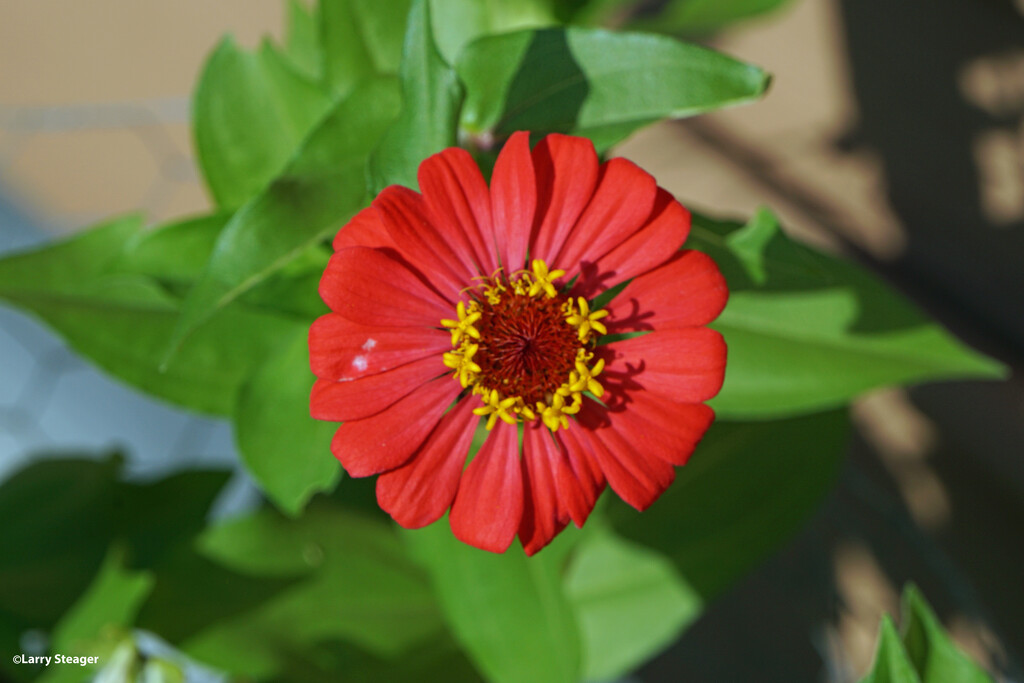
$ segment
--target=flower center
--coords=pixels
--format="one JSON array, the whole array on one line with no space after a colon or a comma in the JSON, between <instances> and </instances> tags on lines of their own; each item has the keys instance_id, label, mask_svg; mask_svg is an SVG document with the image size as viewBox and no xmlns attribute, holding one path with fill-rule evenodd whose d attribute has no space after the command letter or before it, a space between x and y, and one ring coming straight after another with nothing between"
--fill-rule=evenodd
<instances>
[{"instance_id":1,"label":"flower center","mask_svg":"<svg viewBox=\"0 0 1024 683\"><path fill-rule=\"evenodd\" d=\"M603 369L603 359L592 364L594 341L607 330L600 321L608 311L590 311L588 302L581 297L574 301L556 289L553 281L566 274L562 270L550 270L544 261L537 259L532 262L530 271L522 271L509 277L496 274L470 289L470 301L457 304L457 318L440 321L452 333L452 351L444 355L444 362L465 388L480 396L483 403L474 413L488 416L486 428L491 429L499 418L509 423L541 419L552 431L569 426L568 417L579 411L585 390L600 397L604 390L595 378Z\"/></svg>"}]
</instances>

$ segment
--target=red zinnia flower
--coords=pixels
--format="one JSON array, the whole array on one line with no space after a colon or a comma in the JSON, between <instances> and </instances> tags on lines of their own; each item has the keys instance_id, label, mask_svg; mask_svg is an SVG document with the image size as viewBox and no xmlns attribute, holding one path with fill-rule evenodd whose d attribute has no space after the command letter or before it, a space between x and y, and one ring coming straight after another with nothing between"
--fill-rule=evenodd
<instances>
[{"instance_id":1,"label":"red zinnia flower","mask_svg":"<svg viewBox=\"0 0 1024 683\"><path fill-rule=\"evenodd\" d=\"M720 391L727 352L720 334L705 327L722 310L729 292L713 260L699 252L678 249L689 232L689 213L639 167L618 157L601 165L588 139L550 134L530 152L527 132L512 135L496 160L490 189L468 152L452 147L423 161L418 176L421 194L400 186L388 187L338 234L319 292L332 311L315 322L310 333L311 366L317 378L310 401L314 418L342 422L331 448L351 477L377 475L378 503L402 526L416 528L435 522L450 508L451 530L464 542L493 552L505 551L517 533L528 555L544 547L570 520L582 526L607 482L629 504L643 511L667 488L715 417L704 402ZM467 455L480 421L485 421L488 437L467 467ZM627 280L629 284L600 310L593 300Z\"/></svg>"}]
</instances>

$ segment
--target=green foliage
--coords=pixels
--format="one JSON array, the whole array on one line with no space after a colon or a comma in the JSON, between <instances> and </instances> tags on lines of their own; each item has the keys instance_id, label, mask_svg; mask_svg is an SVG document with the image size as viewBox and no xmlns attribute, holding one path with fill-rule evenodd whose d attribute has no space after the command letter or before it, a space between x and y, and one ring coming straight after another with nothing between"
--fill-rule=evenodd
<instances>
[{"instance_id":1,"label":"green foliage","mask_svg":"<svg viewBox=\"0 0 1024 683\"><path fill-rule=\"evenodd\" d=\"M233 306L190 340L164 369L159 368L169 335L175 330L182 303L154 277L122 268L122 248L137 239L141 225L138 218L130 217L108 223L67 241L0 260L0 298L33 312L61 334L78 351L114 375L147 392L198 411L230 414L238 390L257 364L294 324L288 319L242 306ZM170 270L190 270L184 254L179 265ZM178 230L179 235L186 236L188 230ZM157 268L167 274L166 265Z\"/></svg>"},{"instance_id":2,"label":"green foliage","mask_svg":"<svg viewBox=\"0 0 1024 683\"><path fill-rule=\"evenodd\" d=\"M557 6L560 0L519 0L511 2L507 0L430 0L433 18L434 35L440 53L449 64L455 64L463 48L479 37L523 29L547 27L557 23Z\"/></svg>"},{"instance_id":3,"label":"green foliage","mask_svg":"<svg viewBox=\"0 0 1024 683\"><path fill-rule=\"evenodd\" d=\"M621 140L637 129L662 118L679 118L750 101L762 95L770 80L762 70L701 47L661 36L612 32L598 29L571 28L523 31L481 38L464 49L455 67L466 86L466 99L460 124L471 134L504 137L518 130L565 132L590 137L600 151Z\"/></svg>"},{"instance_id":4,"label":"green foliage","mask_svg":"<svg viewBox=\"0 0 1024 683\"><path fill-rule=\"evenodd\" d=\"M384 135L379 145L370 157L368 169L371 195L375 195L389 185L398 184L418 190L417 170L421 161L432 154L455 145L458 114L462 96L462 88L454 71L442 58L438 52L432 34L428 0L416 0L410 10L400 75L403 104L402 110L396 122Z\"/></svg>"},{"instance_id":5,"label":"green foliage","mask_svg":"<svg viewBox=\"0 0 1024 683\"><path fill-rule=\"evenodd\" d=\"M723 333L729 348L726 382L720 395L711 402L720 417L731 419L762 419L810 412L842 405L864 391L878 387L956 377L1000 378L1005 373L1001 365L967 348L891 288L857 266L788 240L772 213L762 209L747 225L717 223L697 216L688 246L712 255L727 278L731 292L728 306L712 327Z\"/></svg>"},{"instance_id":6,"label":"green foliage","mask_svg":"<svg viewBox=\"0 0 1024 683\"><path fill-rule=\"evenodd\" d=\"M123 639L139 608L152 589L154 576L149 572L126 571L121 551L115 548L110 552L91 585L54 629L50 653L71 656L98 656L104 662L114 653L119 641ZM87 665L87 669L77 666L55 666L48 668L41 681L52 683L81 681L86 671L96 671L97 665Z\"/></svg>"},{"instance_id":7,"label":"green foliage","mask_svg":"<svg viewBox=\"0 0 1024 683\"><path fill-rule=\"evenodd\" d=\"M992 678L954 645L918 589L910 584L904 590L902 601L902 638L897 632L889 615L882 618L874 666L861 683L992 683Z\"/></svg>"},{"instance_id":8,"label":"green foliage","mask_svg":"<svg viewBox=\"0 0 1024 683\"><path fill-rule=\"evenodd\" d=\"M307 405L314 378L310 372L306 330L299 329L284 341L281 348L267 359L242 388L234 415L237 442L246 466L266 494L283 510L297 516L314 493L333 488L341 474L340 466L330 454L331 439L336 429L334 424L313 420Z\"/></svg>"},{"instance_id":9,"label":"green foliage","mask_svg":"<svg viewBox=\"0 0 1024 683\"><path fill-rule=\"evenodd\" d=\"M186 337L235 299L278 271L337 229L367 202L365 171L367 157L398 110L398 99L393 80L373 79L362 83L332 109L310 134L281 175L237 212L220 234L206 268L184 302L180 318L165 347L165 362L173 362ZM218 315L211 325L223 317Z\"/></svg>"},{"instance_id":10,"label":"green foliage","mask_svg":"<svg viewBox=\"0 0 1024 683\"><path fill-rule=\"evenodd\" d=\"M119 481L121 458L112 457L103 462L65 459L44 459L24 469L0 484L0 514L10 546L0 557L0 610L26 628L51 627L85 589L99 568L110 544L119 540L129 548L128 558L133 566L154 567L162 560L164 552L203 527L209 506L228 478L224 472L185 472L152 484L129 484Z\"/></svg>"},{"instance_id":11,"label":"green foliage","mask_svg":"<svg viewBox=\"0 0 1024 683\"><path fill-rule=\"evenodd\" d=\"M595 681L614 680L628 673L675 640L683 628L698 616L702 608L702 600L682 579L664 556L645 548L625 541L600 528L582 540L569 567L565 581L566 594L576 614L581 634L583 658L582 679Z\"/></svg>"},{"instance_id":12,"label":"green foliage","mask_svg":"<svg viewBox=\"0 0 1024 683\"><path fill-rule=\"evenodd\" d=\"M633 26L640 29L688 35L709 33L727 28L738 21L752 18L773 11L786 4L789 0L670 0L661 7L659 12L653 17L644 17L634 22Z\"/></svg>"},{"instance_id":13,"label":"green foliage","mask_svg":"<svg viewBox=\"0 0 1024 683\"><path fill-rule=\"evenodd\" d=\"M271 43L264 43L258 52L251 54L240 49L230 38L225 38L207 62L193 100L193 112L196 147L201 168L215 200L220 207L236 209L255 194L280 171L296 147L312 126L328 110L329 98L316 83L301 73Z\"/></svg>"},{"instance_id":14,"label":"green foliage","mask_svg":"<svg viewBox=\"0 0 1024 683\"><path fill-rule=\"evenodd\" d=\"M837 476L848 433L848 421L843 410L804 417L760 423L715 423L707 434L689 463L678 471L675 482L650 509L641 514L617 500L611 500L607 511L619 533L662 551L673 560L687 583L705 599L713 598L770 554L814 511Z\"/></svg>"},{"instance_id":15,"label":"green foliage","mask_svg":"<svg viewBox=\"0 0 1024 683\"><path fill-rule=\"evenodd\" d=\"M183 472L153 483L137 484L120 481L121 457L111 457L103 461L47 458L24 468L0 484L0 515L8 544L0 557L0 644L17 653L19 635L30 628L53 632L53 651L68 654L82 642L82 654L100 654L85 649L113 647L102 635L106 623L128 626L151 585L154 571L205 525L211 503L227 481L227 473L215 471ZM8 669L9 658L0 661L0 674L20 681L28 672L25 667ZM69 671L79 667L54 667L50 671Z\"/></svg>"},{"instance_id":16,"label":"green foliage","mask_svg":"<svg viewBox=\"0 0 1024 683\"><path fill-rule=\"evenodd\" d=\"M430 574L447 622L456 638L474 661L486 679L498 683L521 683L573 682L579 680L581 668L580 638L569 601L563 590L558 561L560 554L554 545L543 553L528 559L516 545L503 555L492 555L468 546L455 539L448 527L447 517L428 527L404 534L413 554ZM564 533L555 544L570 543L570 536Z\"/></svg>"},{"instance_id":17,"label":"green foliage","mask_svg":"<svg viewBox=\"0 0 1024 683\"><path fill-rule=\"evenodd\" d=\"M307 77L317 82L323 81L324 58L320 43L319 24L313 12L300 0L288 0L285 43L283 51L294 67Z\"/></svg>"},{"instance_id":18,"label":"green foliage","mask_svg":"<svg viewBox=\"0 0 1024 683\"><path fill-rule=\"evenodd\" d=\"M199 540L198 546L205 557L230 572L260 580L294 581L259 601L211 623L197 623L198 632L184 639L182 651L215 666L260 678L274 676L294 655L309 657L321 643L346 641L382 657L393 658L440 633L442 626L425 576L406 556L402 545L389 527L332 505L312 505L300 520L288 520L267 510L211 528Z\"/></svg>"},{"instance_id":19,"label":"green foliage","mask_svg":"<svg viewBox=\"0 0 1024 683\"><path fill-rule=\"evenodd\" d=\"M327 86L334 95L347 96L362 80L395 75L399 68L406 22L412 0L321 0L318 4L318 24L323 57L323 73Z\"/></svg>"}]
</instances>

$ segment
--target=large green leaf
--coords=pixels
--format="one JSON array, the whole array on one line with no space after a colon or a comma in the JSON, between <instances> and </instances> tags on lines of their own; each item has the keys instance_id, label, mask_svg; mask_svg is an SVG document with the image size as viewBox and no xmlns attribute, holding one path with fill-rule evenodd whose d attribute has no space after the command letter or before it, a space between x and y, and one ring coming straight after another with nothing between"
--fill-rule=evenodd
<instances>
[{"instance_id":1,"label":"large green leaf","mask_svg":"<svg viewBox=\"0 0 1024 683\"><path fill-rule=\"evenodd\" d=\"M703 601L681 578L667 559L648 549L627 542L602 529L587 535L577 547L566 577L566 592L576 614L582 635L583 679L596 681L615 680L635 669L647 659L675 640L681 630L700 614Z\"/></svg>"},{"instance_id":2,"label":"large green leaf","mask_svg":"<svg viewBox=\"0 0 1024 683\"><path fill-rule=\"evenodd\" d=\"M255 194L280 171L299 143L317 120L327 111L330 99L318 84L302 74L270 44L265 42L257 53L243 52L229 36L224 39L208 60L197 87L193 102L194 132L199 163L215 200L221 207L236 208Z\"/></svg>"},{"instance_id":3,"label":"large green leaf","mask_svg":"<svg viewBox=\"0 0 1024 683\"><path fill-rule=\"evenodd\" d=\"M641 514L615 499L609 501L609 514L617 529L625 535L661 550L673 560L688 584L707 600L715 596L765 558L804 522L834 483L846 441L848 422L844 412L839 411L786 420L748 423L721 422L713 425L687 465L678 470L677 479L653 506Z\"/></svg>"},{"instance_id":4,"label":"large green leaf","mask_svg":"<svg viewBox=\"0 0 1024 683\"><path fill-rule=\"evenodd\" d=\"M232 216L227 211L186 219L136 234L126 242L121 256L109 270L113 272L143 275L156 279L171 293L183 297L202 274L221 232ZM248 308L263 309L276 314L292 315L309 320L328 312L318 294L318 284L331 253L329 249L318 244L311 247L240 297L240 301Z\"/></svg>"},{"instance_id":5,"label":"large green leaf","mask_svg":"<svg viewBox=\"0 0 1024 683\"><path fill-rule=\"evenodd\" d=\"M654 17L645 17L631 24L643 30L684 34L703 34L725 28L737 21L751 18L775 10L784 4L789 0L669 0Z\"/></svg>"},{"instance_id":6,"label":"large green leaf","mask_svg":"<svg viewBox=\"0 0 1024 683\"><path fill-rule=\"evenodd\" d=\"M333 488L341 474L341 467L331 453L330 444L337 425L314 420L310 415L309 398L314 378L310 372L306 330L299 330L284 342L279 350L267 359L242 388L234 415L236 440L247 468L267 495L283 510L292 515L299 514L313 493Z\"/></svg>"},{"instance_id":7,"label":"large green leaf","mask_svg":"<svg viewBox=\"0 0 1024 683\"><path fill-rule=\"evenodd\" d=\"M376 194L390 184L399 184L418 190L417 171L420 162L428 156L448 147L455 145L459 107L462 97L462 88L454 71L439 55L432 34L428 0L416 0L410 10L400 75L403 103L402 110L396 122L385 134L370 159L368 170L371 194Z\"/></svg>"},{"instance_id":8,"label":"large green leaf","mask_svg":"<svg viewBox=\"0 0 1024 683\"><path fill-rule=\"evenodd\" d=\"M857 394L877 387L953 377L999 378L1004 371L999 364L969 349L916 309L912 304L861 268L789 241L771 213L763 209L745 226L697 219L688 244L713 256L728 280L731 293L729 304L713 326L724 335L729 351L725 385L712 404L720 416L732 419L778 417L843 405Z\"/></svg>"},{"instance_id":9,"label":"large green leaf","mask_svg":"<svg viewBox=\"0 0 1024 683\"><path fill-rule=\"evenodd\" d=\"M182 649L197 658L232 671L267 674L284 666L291 655L308 654L318 645L339 640L355 644L378 656L395 657L442 632L442 624L425 575L410 560L391 527L330 504L313 504L299 520L289 520L267 510L210 528L199 540L200 550L218 565L247 578L265 580L297 577L294 583L271 597L231 616L210 623L184 641Z\"/></svg>"},{"instance_id":10,"label":"large green leaf","mask_svg":"<svg viewBox=\"0 0 1024 683\"><path fill-rule=\"evenodd\" d=\"M447 621L455 636L486 678L497 683L540 683L555 682L576 683L580 674L580 646L578 630L559 573L559 559L563 556L555 547L569 540L570 534L564 534L542 554L528 559L517 545L501 555L488 553L459 542L450 531L446 517L427 528L406 533L406 538L413 552L430 574Z\"/></svg>"},{"instance_id":11,"label":"large green leaf","mask_svg":"<svg viewBox=\"0 0 1024 683\"><path fill-rule=\"evenodd\" d=\"M116 272L150 276L164 283L172 284L176 283L188 287L200 276L221 231L233 215L228 210L211 214L188 218L154 229L139 231L127 237L121 247L121 253L109 270Z\"/></svg>"},{"instance_id":12,"label":"large green leaf","mask_svg":"<svg viewBox=\"0 0 1024 683\"><path fill-rule=\"evenodd\" d=\"M329 88L337 95L348 95L361 80L375 76L393 75L398 72L406 20L412 0L320 0L317 17L323 54L323 73Z\"/></svg>"},{"instance_id":13,"label":"large green leaf","mask_svg":"<svg viewBox=\"0 0 1024 683\"><path fill-rule=\"evenodd\" d=\"M283 53L300 72L317 82L321 81L324 61L320 42L319 27L315 14L300 0L288 0L287 11L286 34Z\"/></svg>"},{"instance_id":14,"label":"large green leaf","mask_svg":"<svg viewBox=\"0 0 1024 683\"><path fill-rule=\"evenodd\" d=\"M570 28L518 32L482 38L464 48L456 68L467 88L460 124L472 135L504 137L517 130L567 132L592 138L599 149L605 149L638 128L664 117L678 118L746 102L761 96L768 84L768 76L759 69L713 51L663 36L613 32L596 29Z\"/></svg>"},{"instance_id":15,"label":"large green leaf","mask_svg":"<svg viewBox=\"0 0 1024 683\"><path fill-rule=\"evenodd\" d=\"M285 170L262 192L239 210L220 234L208 265L186 300L177 326L164 348L169 359L188 335L216 312L268 277L281 269L340 226L367 202L365 172L367 157L397 112L400 100L393 80L374 79L364 82L330 112L310 135Z\"/></svg>"},{"instance_id":16,"label":"large green leaf","mask_svg":"<svg viewBox=\"0 0 1024 683\"><path fill-rule=\"evenodd\" d=\"M910 585L904 589L902 600L903 643L909 659L920 676L922 683L992 683L992 678L955 646L916 586Z\"/></svg>"},{"instance_id":17,"label":"large green leaf","mask_svg":"<svg viewBox=\"0 0 1024 683\"><path fill-rule=\"evenodd\" d=\"M440 53L449 64L455 64L463 47L481 36L508 32L516 30L550 26L556 23L555 6L559 0L431 0L434 35Z\"/></svg>"},{"instance_id":18,"label":"large green leaf","mask_svg":"<svg viewBox=\"0 0 1024 683\"><path fill-rule=\"evenodd\" d=\"M283 317L235 305L197 333L161 371L160 364L182 308L179 300L149 276L122 271L121 250L138 232L141 223L135 217L117 220L70 239L31 252L13 255L0 261L0 297L37 315L59 332L72 347L115 376L147 392L195 410L219 414L230 414L240 385L263 358L296 323Z\"/></svg>"}]
</instances>

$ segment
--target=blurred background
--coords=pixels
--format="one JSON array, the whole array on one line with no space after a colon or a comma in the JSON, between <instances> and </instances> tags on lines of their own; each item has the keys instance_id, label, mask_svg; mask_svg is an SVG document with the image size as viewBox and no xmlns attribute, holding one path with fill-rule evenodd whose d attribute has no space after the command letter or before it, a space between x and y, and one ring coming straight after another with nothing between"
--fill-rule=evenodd
<instances>
[{"instance_id":1,"label":"blurred background","mask_svg":"<svg viewBox=\"0 0 1024 683\"><path fill-rule=\"evenodd\" d=\"M839 484L801 533L706 612L681 641L634 676L638 681L855 680L870 666L880 614L898 612L900 587L910 579L920 586L959 644L987 667L1024 682L1024 427L1024 52L1024 3L998 0L794 0L780 9L706 39L715 46L774 74L768 97L751 106L646 129L615 150L650 171L687 205L741 219L763 204L776 210L793 236L848 256L877 272L971 344L1014 368L1014 377L1003 383L951 383L868 395L854 406L856 431ZM284 9L280 0L181 0L175 3L140 3L129 0L4 0L0 7L0 252L46 242L108 216L142 209L152 223L205 210L209 205L194 166L189 130L189 94L204 57L227 31L246 47L281 31ZM236 463L228 425L172 409L100 375L30 318L0 306L0 480L25 463L46 453L126 451L129 472L142 480L191 466ZM244 502L250 487L239 472L221 509Z\"/></svg>"}]
</instances>

